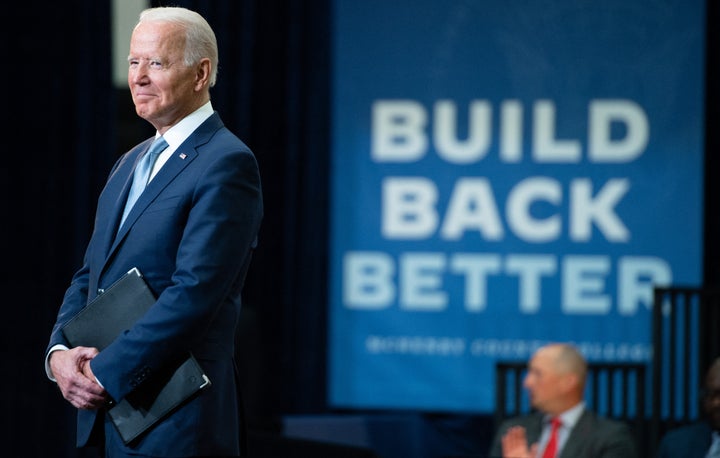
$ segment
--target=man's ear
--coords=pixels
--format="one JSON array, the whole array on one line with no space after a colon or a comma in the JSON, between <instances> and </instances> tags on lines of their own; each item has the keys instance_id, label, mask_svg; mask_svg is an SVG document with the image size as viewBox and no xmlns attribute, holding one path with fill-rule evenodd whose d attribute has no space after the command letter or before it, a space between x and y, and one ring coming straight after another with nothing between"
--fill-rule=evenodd
<instances>
[{"instance_id":1,"label":"man's ear","mask_svg":"<svg viewBox=\"0 0 720 458\"><path fill-rule=\"evenodd\" d=\"M195 83L194 88L196 91L200 91L209 84L210 74L212 69L212 65L209 58L202 58L196 67Z\"/></svg>"},{"instance_id":2,"label":"man's ear","mask_svg":"<svg viewBox=\"0 0 720 458\"><path fill-rule=\"evenodd\" d=\"M574 390L578 387L580 379L577 374L572 373L568 373L563 377L560 382L564 391L569 391Z\"/></svg>"}]
</instances>

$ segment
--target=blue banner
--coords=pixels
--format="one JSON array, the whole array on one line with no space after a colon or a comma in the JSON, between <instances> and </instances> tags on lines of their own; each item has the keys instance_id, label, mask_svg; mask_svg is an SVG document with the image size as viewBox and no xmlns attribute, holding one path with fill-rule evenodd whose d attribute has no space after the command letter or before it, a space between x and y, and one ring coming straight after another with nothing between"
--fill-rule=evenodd
<instances>
[{"instance_id":1,"label":"blue banner","mask_svg":"<svg viewBox=\"0 0 720 458\"><path fill-rule=\"evenodd\" d=\"M354 408L389 408L446 411L489 412L494 408L494 363L499 360L526 360L537 347L550 341L573 341L591 361L647 361L651 358L650 319L654 285L699 284L702 277L704 2L634 0L529 2L516 0L495 1L421 0L391 2L338 0L334 1L329 366L329 398L332 406Z\"/></svg>"}]
</instances>

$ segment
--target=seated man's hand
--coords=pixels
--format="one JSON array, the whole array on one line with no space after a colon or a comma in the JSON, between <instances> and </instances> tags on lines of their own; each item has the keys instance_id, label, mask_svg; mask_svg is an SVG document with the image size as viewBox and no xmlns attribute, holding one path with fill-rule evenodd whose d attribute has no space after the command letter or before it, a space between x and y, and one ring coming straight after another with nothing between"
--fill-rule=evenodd
<instances>
[{"instance_id":1,"label":"seated man's hand","mask_svg":"<svg viewBox=\"0 0 720 458\"><path fill-rule=\"evenodd\" d=\"M537 444L533 444L531 447L528 446L525 428L519 426L515 426L508 429L501 439L503 456L507 458L535 458L537 453Z\"/></svg>"}]
</instances>

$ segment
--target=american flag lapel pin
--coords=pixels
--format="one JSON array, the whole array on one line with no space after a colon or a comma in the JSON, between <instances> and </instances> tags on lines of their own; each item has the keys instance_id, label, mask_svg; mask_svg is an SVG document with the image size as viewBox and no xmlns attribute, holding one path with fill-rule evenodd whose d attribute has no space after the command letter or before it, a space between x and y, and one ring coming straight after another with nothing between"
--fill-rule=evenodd
<instances>
[{"instance_id":1,"label":"american flag lapel pin","mask_svg":"<svg viewBox=\"0 0 720 458\"><path fill-rule=\"evenodd\" d=\"M185 153L181 153L179 156L180 158L184 160L187 156Z\"/></svg>"}]
</instances>

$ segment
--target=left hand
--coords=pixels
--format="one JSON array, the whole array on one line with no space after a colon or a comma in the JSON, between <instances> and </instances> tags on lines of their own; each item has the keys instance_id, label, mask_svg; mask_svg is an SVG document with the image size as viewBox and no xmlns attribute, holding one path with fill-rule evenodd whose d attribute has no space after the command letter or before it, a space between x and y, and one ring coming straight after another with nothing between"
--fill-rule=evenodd
<instances>
[{"instance_id":1,"label":"left hand","mask_svg":"<svg viewBox=\"0 0 720 458\"><path fill-rule=\"evenodd\" d=\"M54 351L49 357L50 369L64 397L74 406L79 409L96 409L104 406L108 396L104 389L98 384L89 365L90 360L99 352L96 348L82 347L77 347L72 349Z\"/></svg>"}]
</instances>

